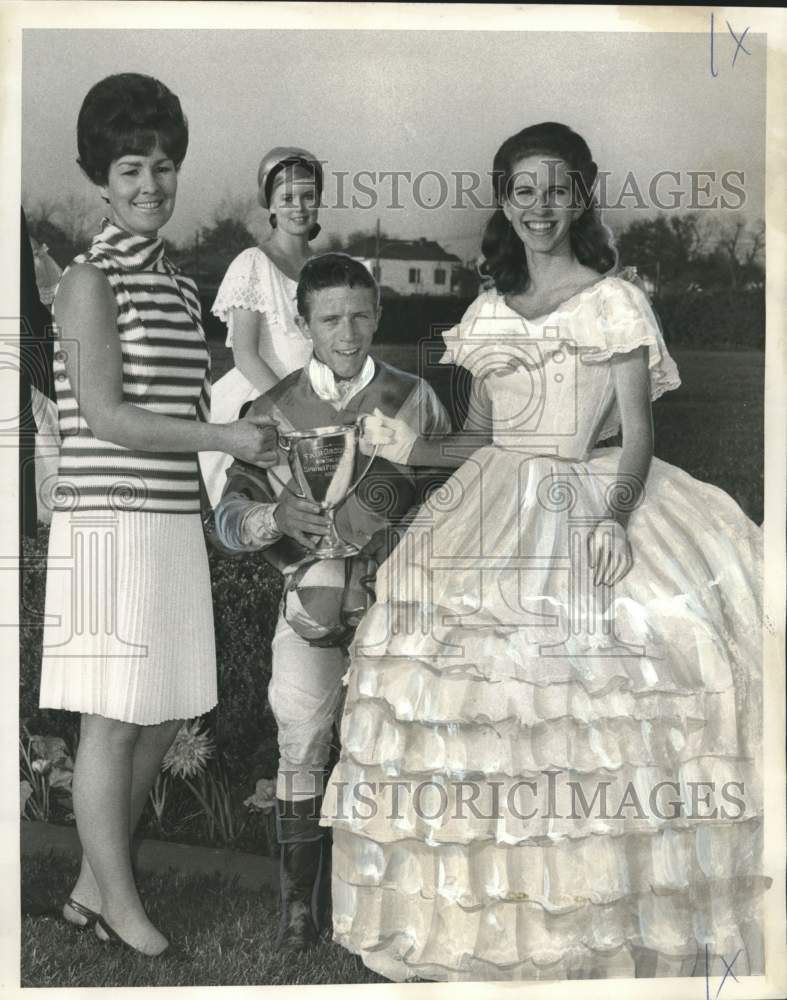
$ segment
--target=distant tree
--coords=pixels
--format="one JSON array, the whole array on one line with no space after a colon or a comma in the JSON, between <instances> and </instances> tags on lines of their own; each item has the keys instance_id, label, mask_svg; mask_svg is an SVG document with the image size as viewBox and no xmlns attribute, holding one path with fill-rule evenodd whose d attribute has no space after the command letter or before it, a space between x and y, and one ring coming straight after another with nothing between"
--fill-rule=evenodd
<instances>
[{"instance_id":1,"label":"distant tree","mask_svg":"<svg viewBox=\"0 0 787 1000\"><path fill-rule=\"evenodd\" d=\"M254 207L250 198L224 198L213 211L211 224L199 228L193 239L189 241L171 254L173 261L186 273L195 279L202 290L216 290L232 260L242 251L257 244L257 238L250 228L247 221L252 214Z\"/></svg>"},{"instance_id":2,"label":"distant tree","mask_svg":"<svg viewBox=\"0 0 787 1000\"><path fill-rule=\"evenodd\" d=\"M761 283L764 277L762 257L764 246L764 224L760 221L751 226L741 219L725 223L717 216L700 219L695 213L667 218L663 215L631 223L616 239L622 265L634 265L662 291L679 291L692 288L699 289L737 288Z\"/></svg>"},{"instance_id":3,"label":"distant tree","mask_svg":"<svg viewBox=\"0 0 787 1000\"><path fill-rule=\"evenodd\" d=\"M617 244L620 260L623 265L633 265L655 285L662 287L686 287L691 283L690 264L701 253L702 237L697 214L691 213L684 216L667 217L662 215L633 222L617 237Z\"/></svg>"},{"instance_id":4,"label":"distant tree","mask_svg":"<svg viewBox=\"0 0 787 1000\"><path fill-rule=\"evenodd\" d=\"M346 238L343 244L347 247L351 247L356 244L374 244L378 235L375 229L360 229L351 231ZM379 233L379 237L381 248L386 241L398 238L381 229Z\"/></svg>"},{"instance_id":5,"label":"distant tree","mask_svg":"<svg viewBox=\"0 0 787 1000\"><path fill-rule=\"evenodd\" d=\"M28 217L28 227L29 235L41 244L46 245L51 256L62 269L80 252L62 229L48 218L34 217Z\"/></svg>"},{"instance_id":6,"label":"distant tree","mask_svg":"<svg viewBox=\"0 0 787 1000\"><path fill-rule=\"evenodd\" d=\"M86 250L98 228L101 216L101 208L71 194L64 199L43 198L25 207L30 235L42 243L46 244L52 257L61 267L65 267L78 254Z\"/></svg>"},{"instance_id":7,"label":"distant tree","mask_svg":"<svg viewBox=\"0 0 787 1000\"><path fill-rule=\"evenodd\" d=\"M257 207L254 199L250 197L225 196L213 210L211 224L200 228L197 239L189 250L197 252L200 256L213 257L229 261L241 251L257 244L257 238L251 229L249 223Z\"/></svg>"},{"instance_id":8,"label":"distant tree","mask_svg":"<svg viewBox=\"0 0 787 1000\"><path fill-rule=\"evenodd\" d=\"M720 227L716 248L716 252L725 265L731 288L737 288L749 283L758 284L764 280L763 256L765 243L765 228L763 220L759 220L751 227L743 220L739 219Z\"/></svg>"},{"instance_id":9,"label":"distant tree","mask_svg":"<svg viewBox=\"0 0 787 1000\"><path fill-rule=\"evenodd\" d=\"M319 238L320 244L320 252L342 251L346 247L347 241L336 233L322 233Z\"/></svg>"},{"instance_id":10,"label":"distant tree","mask_svg":"<svg viewBox=\"0 0 787 1000\"><path fill-rule=\"evenodd\" d=\"M233 257L248 247L255 245L257 241L244 222L239 219L226 217L217 219L212 226L200 230L200 251Z\"/></svg>"}]
</instances>

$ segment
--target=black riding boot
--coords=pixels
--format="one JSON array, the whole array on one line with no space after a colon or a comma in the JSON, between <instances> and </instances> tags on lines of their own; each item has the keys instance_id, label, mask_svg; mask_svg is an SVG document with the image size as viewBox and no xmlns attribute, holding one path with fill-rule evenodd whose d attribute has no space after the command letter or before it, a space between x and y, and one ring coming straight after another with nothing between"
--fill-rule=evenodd
<instances>
[{"instance_id":1,"label":"black riding boot","mask_svg":"<svg viewBox=\"0 0 787 1000\"><path fill-rule=\"evenodd\" d=\"M277 838L281 847L280 858L280 922L275 947L282 949L301 951L317 942L319 935L318 899L323 866L323 831L318 822L320 797L295 802L276 799Z\"/></svg>"}]
</instances>

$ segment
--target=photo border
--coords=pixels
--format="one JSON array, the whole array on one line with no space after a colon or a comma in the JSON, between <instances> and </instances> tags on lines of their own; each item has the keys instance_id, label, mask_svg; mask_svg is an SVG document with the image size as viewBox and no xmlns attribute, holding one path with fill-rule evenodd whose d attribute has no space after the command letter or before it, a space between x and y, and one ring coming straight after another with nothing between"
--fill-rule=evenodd
<instances>
[{"instance_id":1,"label":"photo border","mask_svg":"<svg viewBox=\"0 0 787 1000\"><path fill-rule=\"evenodd\" d=\"M787 12L769 8L645 7L546 5L263 3L14 3L0 3L0 63L4 75L0 109L3 191L0 207L0 288L5 316L18 315L19 207L21 200L21 73L22 31L47 28L154 29L264 29L350 30L562 31L569 22L573 31L634 32L707 32L709 12L768 34L766 188L765 510L764 669L764 788L765 870L775 881L765 897L764 922L768 975L726 981L721 998L755 1000L785 996L787 988L785 889L785 536L785 484L787 477L784 373L787 369L787 298L783 276L787 273L785 135L787 80ZM2 856L6 887L0 907L0 982L7 995L16 995L19 981L20 928L18 778L16 739L18 724L18 636L8 626L2 632L3 691L0 720L4 737L2 759ZM624 998L661 999L667 985L671 1000L705 997L704 979L663 978L651 980L577 980L559 983L483 983L484 997L511 997L511 989L526 989L532 998ZM0 448L2 510L0 543L6 552L18 552L18 514L16 450ZM250 990L275 997L303 996L316 990L323 996L362 995L369 985L339 984L330 986L220 987L222 998L248 996ZM448 987L458 999L478 995L478 983L386 984L373 987L375 997L441 996ZM7 564L0 578L2 607L18 606L18 577ZM13 401L17 392L17 372L7 368L0 372L0 398ZM214 987L181 987L166 989L167 998L177 992L192 996ZM74 996L74 989L38 989L40 995ZM113 993L135 995L136 988L117 988Z\"/></svg>"}]
</instances>

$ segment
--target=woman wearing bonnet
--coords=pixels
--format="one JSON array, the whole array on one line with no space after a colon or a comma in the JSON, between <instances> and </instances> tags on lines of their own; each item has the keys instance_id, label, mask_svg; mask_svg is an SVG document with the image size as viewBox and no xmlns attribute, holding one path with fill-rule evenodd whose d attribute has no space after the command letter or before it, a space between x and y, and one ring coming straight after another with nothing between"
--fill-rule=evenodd
<instances>
[{"instance_id":1,"label":"woman wearing bonnet","mask_svg":"<svg viewBox=\"0 0 787 1000\"><path fill-rule=\"evenodd\" d=\"M220 422L235 419L242 405L262 394L291 372L303 367L311 356L311 342L297 327L296 287L301 267L312 254L310 243L319 234L318 207L323 185L323 173L319 161L304 148L276 146L264 155L258 170L258 201L269 213L271 233L261 244L242 251L231 263L218 291L212 310L228 327L227 346L232 348L235 366L212 387L212 419ZM231 457L219 452L200 454L201 470L211 505L215 506L220 498Z\"/></svg>"}]
</instances>

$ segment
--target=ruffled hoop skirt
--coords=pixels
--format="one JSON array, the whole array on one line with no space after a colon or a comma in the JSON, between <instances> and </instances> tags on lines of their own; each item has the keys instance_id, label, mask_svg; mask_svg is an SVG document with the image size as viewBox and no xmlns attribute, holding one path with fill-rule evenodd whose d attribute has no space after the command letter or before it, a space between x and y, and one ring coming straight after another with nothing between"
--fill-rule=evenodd
<instances>
[{"instance_id":1,"label":"ruffled hoop skirt","mask_svg":"<svg viewBox=\"0 0 787 1000\"><path fill-rule=\"evenodd\" d=\"M644 502L629 521L635 567L614 589L596 590L587 561L587 535L605 509L621 450L597 449L585 463L526 457L493 446L475 453L429 500L378 575L378 598L354 640L342 729L342 754L325 793L322 823L333 827L333 937L387 979L510 980L723 974L722 957L742 975L761 972L761 745L760 531L726 494L661 461L653 461Z\"/></svg>"}]
</instances>

